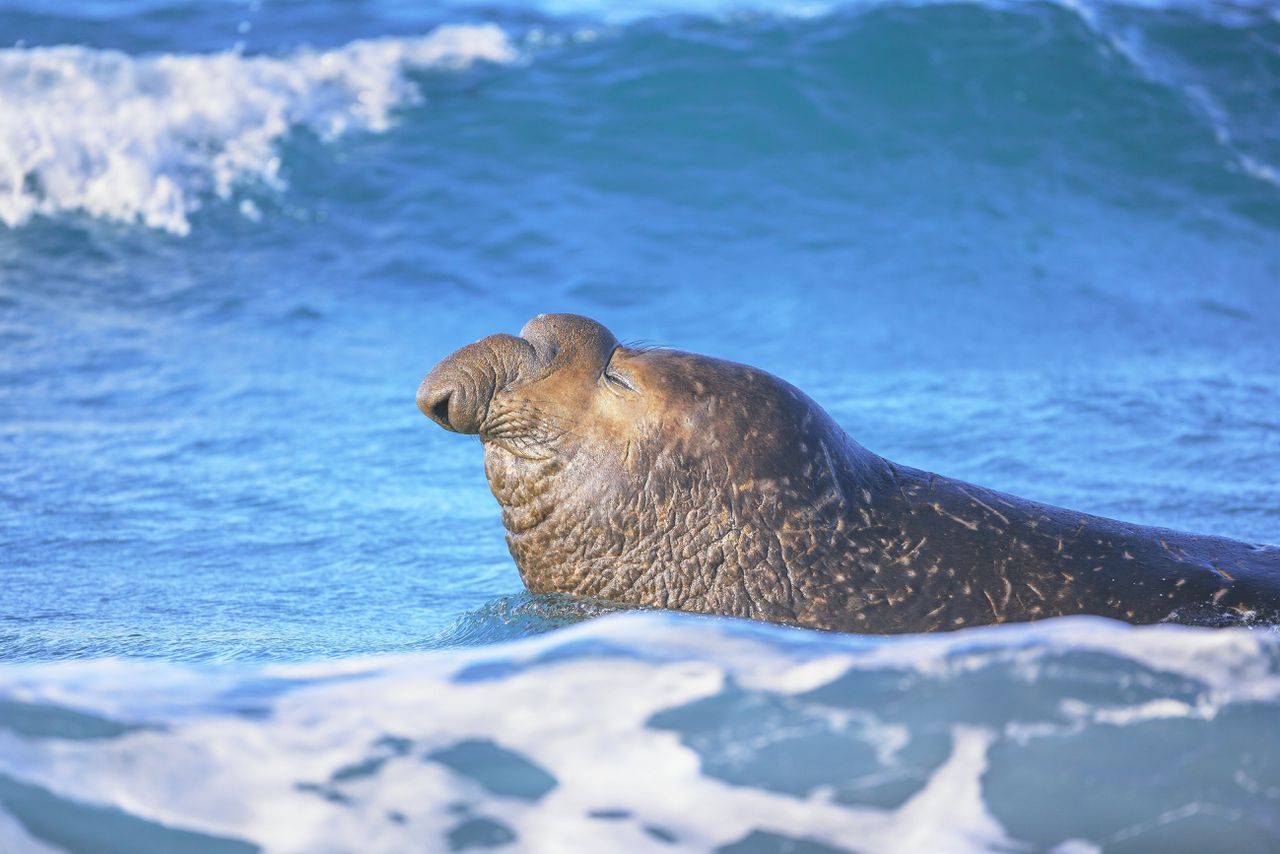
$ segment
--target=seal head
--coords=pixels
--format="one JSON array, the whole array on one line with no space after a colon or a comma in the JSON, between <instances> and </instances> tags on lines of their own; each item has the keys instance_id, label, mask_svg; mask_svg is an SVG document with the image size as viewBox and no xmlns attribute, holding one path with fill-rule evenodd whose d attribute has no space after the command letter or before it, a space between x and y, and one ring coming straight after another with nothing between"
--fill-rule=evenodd
<instances>
[{"instance_id":1,"label":"seal head","mask_svg":"<svg viewBox=\"0 0 1280 854\"><path fill-rule=\"evenodd\" d=\"M502 509L509 547L527 587L534 592L568 592L632 603L816 625L817 610L852 608L853 591L818 569L826 552L843 547L853 497L863 495L861 480L883 481L888 467L853 443L817 405L796 388L754 367L672 350L625 347L603 325L582 316L561 314L536 316L517 337L497 334L457 351L432 370L418 390L418 408L446 429L479 435L484 445L488 481ZM796 575L801 566L814 569L804 578Z\"/></svg>"}]
</instances>

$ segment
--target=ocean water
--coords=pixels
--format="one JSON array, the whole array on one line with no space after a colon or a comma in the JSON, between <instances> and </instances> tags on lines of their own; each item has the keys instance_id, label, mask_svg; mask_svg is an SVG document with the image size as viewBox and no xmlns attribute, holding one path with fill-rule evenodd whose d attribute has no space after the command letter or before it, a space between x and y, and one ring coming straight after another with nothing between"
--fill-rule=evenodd
<instances>
[{"instance_id":1,"label":"ocean water","mask_svg":"<svg viewBox=\"0 0 1280 854\"><path fill-rule=\"evenodd\" d=\"M477 442L437 430L413 406L420 377L453 348L552 310L590 314L619 335L756 364L806 389L863 445L896 461L1052 503L1128 521L1280 543L1280 16L1268 2L792 2L501 0L493 3L0 1L0 851L794 851L1277 851L1280 840L1280 638L1273 629L1133 628L1084 617L900 639L842 636L525 594L507 551Z\"/></svg>"}]
</instances>

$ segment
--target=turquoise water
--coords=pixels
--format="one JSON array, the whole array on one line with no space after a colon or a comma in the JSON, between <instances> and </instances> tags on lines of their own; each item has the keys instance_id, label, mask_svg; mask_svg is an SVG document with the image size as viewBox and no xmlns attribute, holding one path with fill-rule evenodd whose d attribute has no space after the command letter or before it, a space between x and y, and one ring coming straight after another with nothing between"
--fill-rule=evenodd
<instances>
[{"instance_id":1,"label":"turquoise water","mask_svg":"<svg viewBox=\"0 0 1280 854\"><path fill-rule=\"evenodd\" d=\"M397 835L434 826L430 850L517 835L522 850L563 850L566 840L661 850L779 850L752 831L854 850L889 850L922 813L947 837L931 849L1162 850L1188 830L1236 841L1222 850L1274 850L1280 797L1275 643L1267 632L1095 629L1125 639L1113 662L1085 656L1067 681L1110 686L1084 698L1064 682L1025 676L1066 712L965 711L928 687L904 686L899 700L939 705L927 738L876 701L773 700L816 690L786 650L837 658L858 640L676 615L617 615L590 621L607 607L522 593L475 443L438 430L414 406L419 379L443 354L535 314L582 312L623 338L749 361L803 387L867 448L903 463L1104 516L1273 543L1280 541L1280 20L1266 4L561 2L0 4L0 847L98 850L40 822L62 810L114 809L141 823L307 851L307 829L336 823L403 850ZM697 707L683 754L701 773L695 817L638 788L607 803L477 798L467 778L433 762L417 814L377 774L342 803L318 786L349 762L346 722L369 715L349 749L411 736L416 750L449 750L449 738L503 744L566 784L595 744L414 717L315 689L329 769L307 769L302 743L274 741L278 772L261 777L260 803L302 811L298 838L229 807L250 768L245 739L275 738L275 667L326 679L369 665L363 656L410 655L386 672L406 692L422 673L452 674L479 655L515 660L568 645L556 684L604 703L556 721L580 733L613 714L643 757L642 723L621 704L608 651L685 645L643 672L633 696L650 717L718 692L744 667L721 640L744 631L772 664L770 692L742 705ZM1127 766L1145 769L1141 726L1166 727L1167 754L1260 765L1202 775L1196 760L1147 770L1114 816L1019 820L985 771L1018 723L1106 751L1107 727L1137 728ZM85 762L109 769L96 783L53 763L64 737L23 729L29 704L199 738L193 718L224 728L206 760L228 796L203 812L167 789L130 788L128 764L176 748L142 730L86 746ZM902 776L923 792L943 760L898 760L916 739L987 787L982 827L927 804L877 831L818 804L856 779ZM943 640L884 641L927 674L976 644L1034 657L1090 648L1089 630L982 630ZM778 755L817 764L854 712L880 765L792 782ZM1078 798L1093 779L1131 780L1115 767L1049 774L1068 760L1028 734L1028 762ZM544 690L501 680L452 696L455 712ZM668 669L720 674L687 690L660 689ZM241 715L219 692L259 699L265 718ZM726 772L699 746L714 742L737 758ZM1237 681L1209 676L1229 646ZM760 733L790 732L802 741L777 750Z\"/></svg>"}]
</instances>

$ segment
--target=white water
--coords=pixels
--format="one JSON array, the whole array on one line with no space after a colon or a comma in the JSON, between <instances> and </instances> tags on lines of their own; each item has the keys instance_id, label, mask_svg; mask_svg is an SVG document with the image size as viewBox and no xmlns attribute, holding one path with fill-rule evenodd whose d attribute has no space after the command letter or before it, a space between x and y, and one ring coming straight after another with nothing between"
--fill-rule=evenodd
<instances>
[{"instance_id":1,"label":"white water","mask_svg":"<svg viewBox=\"0 0 1280 854\"><path fill-rule=\"evenodd\" d=\"M991 749L1077 738L1083 749L1115 727L1140 727L1153 720L1187 720L1229 743L1235 736L1213 730L1215 716L1233 703L1264 703L1275 712L1280 678L1266 651L1275 638L1259 632L1162 627L1135 629L1089 617L884 642L833 638L667 615L625 613L533 640L482 650L213 672L170 665L110 661L0 667L0 700L69 709L147 728L112 737L38 733L0 715L0 775L55 793L60 803L107 805L156 824L251 841L272 852L446 850L449 831L466 820L494 819L516 836L520 851L611 850L710 851L759 831L871 852L1023 850L993 813L983 786ZM777 745L803 752L810 737L869 741L880 761L871 776L897 773L902 748L927 733L869 700L848 705L803 695L843 678L874 682L877 673L915 673L922 681L892 702L926 703L937 686L956 685L985 667L1056 698L1063 714L999 724L1004 698L990 697L991 723L949 719L950 710L936 710L950 736L951 751L911 796L894 808L842 801L821 784L805 795L780 791L771 771L751 781L724 779L723 765L749 767ZM437 752L487 742L544 771L542 787L520 792L521 768L451 767ZM1052 668L1066 654L1097 654L1152 671L1086 675L1083 688ZM762 710L758 723L695 705L739 688ZM1126 695L1152 677L1184 679L1199 687L1193 700ZM721 757L696 738L697 732L727 731L732 755ZM1093 850L1085 831L1056 841L1058 851ZM654 724L653 716L678 707L690 708L682 725ZM771 697L793 710L774 720L754 702ZM0 820L0 840L24 838L15 820ZM1116 697L1081 700L1112 679ZM1153 757L1136 755L1130 759L1140 777ZM35 822L34 808L18 806L18 822ZM1146 811L1159 816L1170 806L1156 799ZM657 828L675 839L660 842L647 828ZM855 771L831 766L833 781ZM707 762L721 762L722 772L708 775ZM1170 742L1171 755L1191 746ZM628 813L602 819L599 811Z\"/></svg>"},{"instance_id":2,"label":"white water","mask_svg":"<svg viewBox=\"0 0 1280 854\"><path fill-rule=\"evenodd\" d=\"M74 211L121 222L138 222L182 235L190 230L188 217L208 194L227 199L239 183L253 181L279 186L281 179L277 143L288 131L302 126L329 140L352 130L385 130L394 109L421 97L405 73L415 69L462 69L477 61L509 62L515 53L506 35L494 25L444 26L423 37L361 40L327 51L304 50L285 57L245 56L233 52L135 57L116 51L70 46L0 50L0 222L15 227L35 216Z\"/></svg>"}]
</instances>

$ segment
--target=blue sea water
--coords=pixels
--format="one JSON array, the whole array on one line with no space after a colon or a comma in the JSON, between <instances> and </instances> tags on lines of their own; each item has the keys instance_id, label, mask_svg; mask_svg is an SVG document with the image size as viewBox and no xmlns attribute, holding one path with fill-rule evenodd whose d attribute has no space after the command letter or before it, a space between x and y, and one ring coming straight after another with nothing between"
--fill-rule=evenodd
<instances>
[{"instance_id":1,"label":"blue sea water","mask_svg":"<svg viewBox=\"0 0 1280 854\"><path fill-rule=\"evenodd\" d=\"M607 605L523 593L474 442L436 429L413 406L420 377L448 351L548 310L590 314L619 335L752 363L805 388L863 445L894 460L1036 499L1131 521L1277 543L1280 531L1280 19L1266 2L793 2L502 0L495 2L0 2L0 851L658 850L663 851L1277 851L1280 841L1280 642L1273 630L1134 629L1085 618L893 640L839 636L673 614L609 612Z\"/></svg>"}]
</instances>

